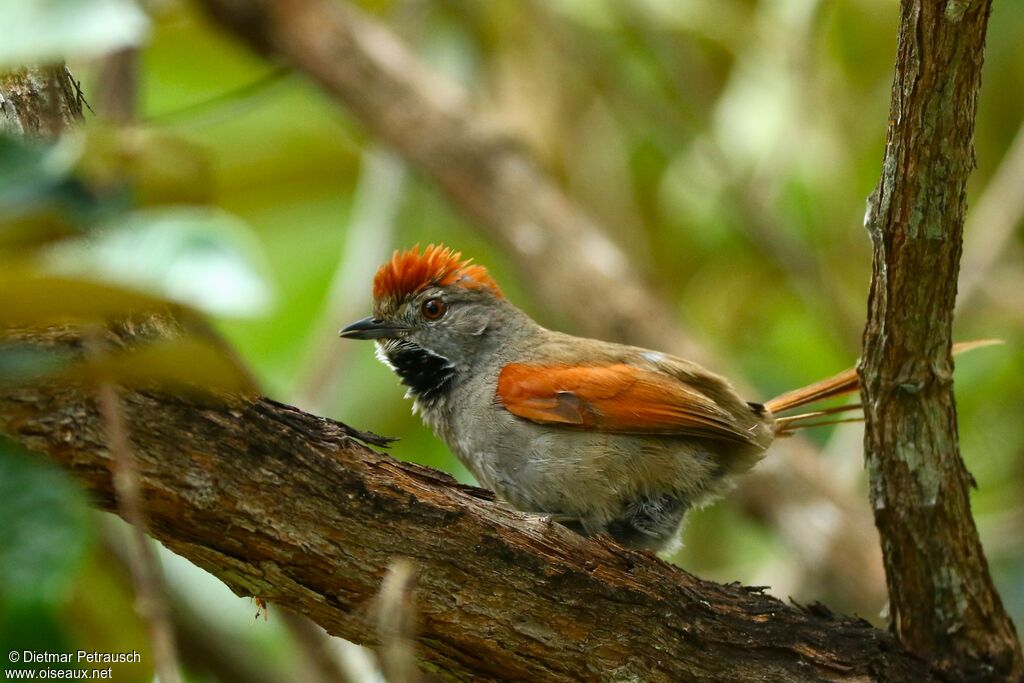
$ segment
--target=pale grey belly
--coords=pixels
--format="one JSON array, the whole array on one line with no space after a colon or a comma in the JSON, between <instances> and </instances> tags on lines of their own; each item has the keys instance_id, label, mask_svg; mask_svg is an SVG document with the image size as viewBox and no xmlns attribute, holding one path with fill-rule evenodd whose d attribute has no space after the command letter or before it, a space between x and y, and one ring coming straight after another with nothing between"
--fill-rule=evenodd
<instances>
[{"instance_id":1,"label":"pale grey belly","mask_svg":"<svg viewBox=\"0 0 1024 683\"><path fill-rule=\"evenodd\" d=\"M469 401L463 405L488 406L485 396L461 391L448 396L445 404L423 412L424 419L482 484L523 512L555 514L576 520L572 527L587 534L607 532L621 542L638 548L665 549L676 541L681 520L687 509L720 494L727 487L725 463L734 462L721 442L705 442L679 437L597 433L529 422L495 407L478 411L450 410L457 400Z\"/></svg>"},{"instance_id":2,"label":"pale grey belly","mask_svg":"<svg viewBox=\"0 0 1024 683\"><path fill-rule=\"evenodd\" d=\"M717 484L723 473L712 453L688 440L677 438L596 433L531 423L506 413L499 413L486 423L479 423L469 430L454 429L441 436L482 485L494 491L518 509L530 512L560 513L603 524L615 518L629 505L639 499L673 495L693 504L719 488Z\"/></svg>"}]
</instances>

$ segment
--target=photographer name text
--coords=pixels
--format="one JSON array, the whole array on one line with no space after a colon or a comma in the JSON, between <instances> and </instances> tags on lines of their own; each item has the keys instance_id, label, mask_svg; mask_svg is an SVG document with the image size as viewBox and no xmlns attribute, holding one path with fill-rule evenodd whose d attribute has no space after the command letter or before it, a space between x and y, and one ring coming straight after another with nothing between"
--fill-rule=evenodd
<instances>
[{"instance_id":1,"label":"photographer name text","mask_svg":"<svg viewBox=\"0 0 1024 683\"><path fill-rule=\"evenodd\" d=\"M63 664L74 663L83 664L87 663L92 664L138 663L142 660L138 651L116 652L106 652L79 650L75 652L48 652L28 650L9 652L9 661L24 663L59 663Z\"/></svg>"}]
</instances>

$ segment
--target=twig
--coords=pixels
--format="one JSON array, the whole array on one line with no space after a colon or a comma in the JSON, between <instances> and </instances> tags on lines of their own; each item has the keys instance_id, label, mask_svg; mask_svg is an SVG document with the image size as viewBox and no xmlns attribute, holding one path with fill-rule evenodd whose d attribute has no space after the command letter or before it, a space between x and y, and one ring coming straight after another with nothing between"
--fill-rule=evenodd
<instances>
[{"instance_id":1,"label":"twig","mask_svg":"<svg viewBox=\"0 0 1024 683\"><path fill-rule=\"evenodd\" d=\"M283 622L303 655L308 671L299 676L303 681L325 683L358 683L349 676L346 666L336 658L331 637L319 626L306 617L287 609L279 611Z\"/></svg>"},{"instance_id":2,"label":"twig","mask_svg":"<svg viewBox=\"0 0 1024 683\"><path fill-rule=\"evenodd\" d=\"M388 683L416 683L420 680L415 651L416 619L415 596L415 567L411 561L400 559L392 562L385 575L376 603L377 628L380 640L379 659L381 669Z\"/></svg>"},{"instance_id":3,"label":"twig","mask_svg":"<svg viewBox=\"0 0 1024 683\"><path fill-rule=\"evenodd\" d=\"M117 386L101 378L96 387L98 411L103 421L107 443L114 465L112 481L117 500L119 514L131 525L132 543L131 567L136 593L136 610L148 626L152 644L156 672L161 683L179 683L181 677L175 653L174 637L163 595L158 561L147 537L147 520L143 504L137 471L128 438L127 429L120 405ZM97 341L92 341L94 359L99 353L96 348Z\"/></svg>"},{"instance_id":4,"label":"twig","mask_svg":"<svg viewBox=\"0 0 1024 683\"><path fill-rule=\"evenodd\" d=\"M858 410L862 408L861 403L855 403L831 407L805 413L780 417L775 418L777 423L786 424L796 421L801 421L809 418L854 410Z\"/></svg>"},{"instance_id":5,"label":"twig","mask_svg":"<svg viewBox=\"0 0 1024 683\"><path fill-rule=\"evenodd\" d=\"M854 417L852 418L839 418L831 420L825 420L814 422L806 422L795 426L789 423L779 430L778 436L788 436L792 435L795 429L813 428L848 423L856 423L863 422L863 417Z\"/></svg>"},{"instance_id":6,"label":"twig","mask_svg":"<svg viewBox=\"0 0 1024 683\"><path fill-rule=\"evenodd\" d=\"M173 126L187 123L191 126L209 122L214 119L235 117L237 108L250 103L255 99L265 95L280 83L285 82L291 74L291 70L285 67L276 67L254 80L208 98L176 109L146 117L141 123L156 126Z\"/></svg>"},{"instance_id":7,"label":"twig","mask_svg":"<svg viewBox=\"0 0 1024 683\"><path fill-rule=\"evenodd\" d=\"M406 174L404 164L390 152L375 146L363 152L363 167L356 192L348 232L326 301L312 335L313 348L298 375L293 393L297 406L315 412L323 411L331 390L339 379L349 358L352 346L338 343L336 330L348 322L362 316L371 297L371 283L375 269L387 256L396 217L402 200Z\"/></svg>"},{"instance_id":8,"label":"twig","mask_svg":"<svg viewBox=\"0 0 1024 683\"><path fill-rule=\"evenodd\" d=\"M974 210L969 213L964 233L964 252L956 304L962 309L971 305L975 297L981 290L980 286L991 273L994 266L1005 253L1007 245L1013 238L1015 230L1024 215L1024 132L1023 122L1011 145L987 185Z\"/></svg>"},{"instance_id":9,"label":"twig","mask_svg":"<svg viewBox=\"0 0 1024 683\"><path fill-rule=\"evenodd\" d=\"M162 587L183 664L195 673L210 673L218 683L285 683L291 678L286 678L264 657L256 656L241 645L233 634L224 632L192 609L186 595L177 594L173 588L165 583ZM125 526L119 520L111 518L110 523L103 526L102 545L106 555L112 559L123 573L124 580L132 582L132 564L130 544L126 544L113 532L122 530L113 526Z\"/></svg>"},{"instance_id":10,"label":"twig","mask_svg":"<svg viewBox=\"0 0 1024 683\"><path fill-rule=\"evenodd\" d=\"M95 96L95 100L100 116L115 124L128 124L133 122L136 116L138 81L138 49L134 47L126 47L102 58Z\"/></svg>"}]
</instances>

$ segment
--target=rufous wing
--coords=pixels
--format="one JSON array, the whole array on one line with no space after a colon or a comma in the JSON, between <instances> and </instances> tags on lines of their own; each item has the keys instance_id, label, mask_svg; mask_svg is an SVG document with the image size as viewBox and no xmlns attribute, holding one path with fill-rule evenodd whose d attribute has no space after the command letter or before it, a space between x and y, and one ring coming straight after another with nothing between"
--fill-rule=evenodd
<instances>
[{"instance_id":1,"label":"rufous wing","mask_svg":"<svg viewBox=\"0 0 1024 683\"><path fill-rule=\"evenodd\" d=\"M561 425L604 432L685 435L750 443L754 443L752 436L743 430L732 415L709 397L681 380L666 374L622 363L590 366L546 365L513 363L505 366L499 376L497 398L506 409L514 415L534 422Z\"/></svg>"}]
</instances>

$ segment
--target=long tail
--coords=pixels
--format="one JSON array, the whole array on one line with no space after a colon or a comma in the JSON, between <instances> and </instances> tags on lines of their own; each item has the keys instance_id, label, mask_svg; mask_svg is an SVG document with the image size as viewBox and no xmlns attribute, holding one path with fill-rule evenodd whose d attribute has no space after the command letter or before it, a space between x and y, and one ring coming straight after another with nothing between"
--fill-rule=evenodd
<instances>
[{"instance_id":1,"label":"long tail","mask_svg":"<svg viewBox=\"0 0 1024 683\"><path fill-rule=\"evenodd\" d=\"M823 400L855 392L859 387L859 380L855 369L851 368L829 378L783 394L766 402L765 406L774 414L782 412ZM836 418L813 422L808 421L841 413L862 409L861 404L857 403L808 412L797 415L785 416L776 419L776 433L781 436L800 429L834 423L860 421L863 417ZM954 355L980 348L1003 343L999 340L988 339L954 344L952 350Z\"/></svg>"}]
</instances>

